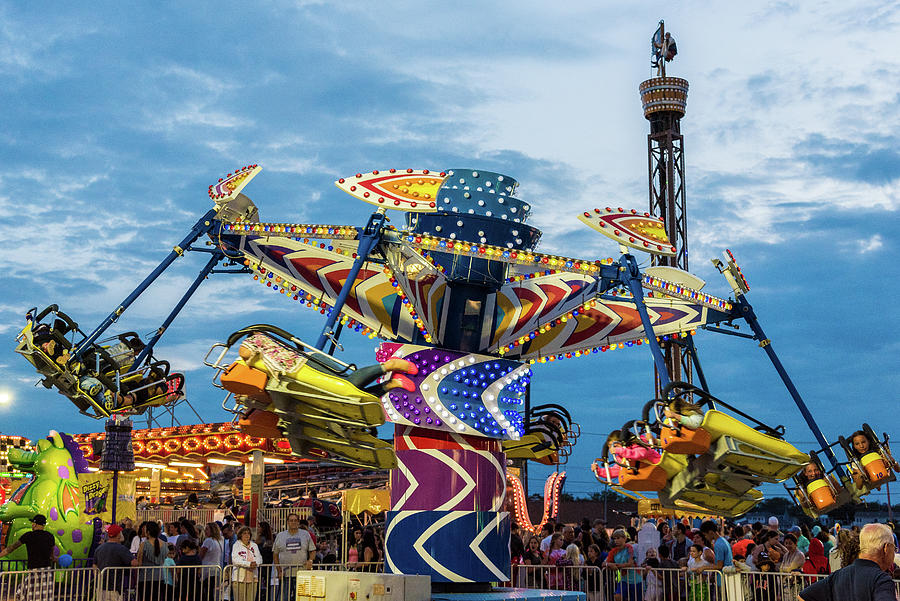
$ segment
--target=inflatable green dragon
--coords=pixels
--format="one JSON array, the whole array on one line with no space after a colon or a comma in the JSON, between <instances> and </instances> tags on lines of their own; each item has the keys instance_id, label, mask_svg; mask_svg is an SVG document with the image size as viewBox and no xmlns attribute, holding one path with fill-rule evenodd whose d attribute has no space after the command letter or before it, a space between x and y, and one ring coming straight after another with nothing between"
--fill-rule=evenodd
<instances>
[{"instance_id":1,"label":"inflatable green dragon","mask_svg":"<svg viewBox=\"0 0 900 601\"><path fill-rule=\"evenodd\" d=\"M92 522L84 513L84 501L77 475L87 472L87 463L82 452L70 436L52 430L48 437L37 442L37 451L26 451L19 449L11 449L8 454L8 461L20 469L33 474L33 480L19 488L7 503L0 507L0 522L8 522L8 533L3 543L4 547L18 540L20 536L31 529L30 519L35 515L42 514L48 519L46 530L55 536L59 555L68 554L74 559L83 559L88 557L93 539L94 529ZM28 554L23 546L5 558L25 560Z\"/></svg>"}]
</instances>

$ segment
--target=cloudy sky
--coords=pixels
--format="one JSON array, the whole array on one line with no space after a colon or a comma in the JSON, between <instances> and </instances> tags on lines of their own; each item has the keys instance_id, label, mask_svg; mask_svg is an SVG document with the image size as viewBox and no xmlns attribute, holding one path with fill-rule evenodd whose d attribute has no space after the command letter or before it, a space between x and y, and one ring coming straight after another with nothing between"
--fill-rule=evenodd
<instances>
[{"instance_id":1,"label":"cloudy sky","mask_svg":"<svg viewBox=\"0 0 900 601\"><path fill-rule=\"evenodd\" d=\"M521 181L518 196L533 203L532 223L545 230L540 250L585 258L613 256L616 247L575 220L577 213L600 205L647 208L646 133L637 86L650 75L648 41L661 17L678 40L679 54L668 73L691 81L685 135L691 270L709 281L707 291L725 296L729 290L708 261L731 247L752 286L749 299L824 432L832 440L867 421L879 431L897 434L898 317L889 307L898 292L896 259L900 203L898 111L898 7L891 2L625 3L570 2L336 3L302 1L158 3L134 7L105 1L75 8L0 1L0 230L4 270L0 282L0 386L12 401L0 407L0 432L40 437L52 428L74 432L95 431L103 425L79 415L64 397L39 387L29 365L11 349L27 308L56 302L88 331L115 307L209 208L206 186L236 167L257 162L265 169L246 190L267 221L363 224L369 211L333 186L333 180L362 170L410 167L437 170L467 167L503 172ZM584 426L568 469L567 491L579 494L600 490L589 469L608 432L634 416L651 394L651 358L644 347L541 366L534 380L534 402L563 402ZM218 275L206 282L159 345L157 355L187 373L189 400L207 422L228 419L201 359L210 345L247 323L269 322L315 340L321 316L260 290L248 276ZM807 451L813 438L761 350L751 341L701 332L696 341L713 392L769 423L786 425L788 438ZM180 260L121 320L115 331L152 332L206 259L190 255ZM372 359L370 340L347 338L346 358L360 363Z\"/></svg>"}]
</instances>

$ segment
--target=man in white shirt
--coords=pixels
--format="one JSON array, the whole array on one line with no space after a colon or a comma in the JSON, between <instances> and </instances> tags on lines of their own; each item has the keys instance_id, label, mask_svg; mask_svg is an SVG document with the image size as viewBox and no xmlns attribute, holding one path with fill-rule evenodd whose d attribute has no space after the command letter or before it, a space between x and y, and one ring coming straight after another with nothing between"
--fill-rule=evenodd
<instances>
[{"instance_id":1,"label":"man in white shirt","mask_svg":"<svg viewBox=\"0 0 900 601\"><path fill-rule=\"evenodd\" d=\"M277 567L278 574L281 584L281 601L293 601L295 595L294 590L296 586L296 566L303 565L307 570L312 569L312 561L316 552L316 546L309 532L300 526L306 524L306 520L301 520L298 514L290 514L287 519L287 530L278 533L273 544L273 560ZM287 574L284 573L286 565L294 567L287 567Z\"/></svg>"}]
</instances>

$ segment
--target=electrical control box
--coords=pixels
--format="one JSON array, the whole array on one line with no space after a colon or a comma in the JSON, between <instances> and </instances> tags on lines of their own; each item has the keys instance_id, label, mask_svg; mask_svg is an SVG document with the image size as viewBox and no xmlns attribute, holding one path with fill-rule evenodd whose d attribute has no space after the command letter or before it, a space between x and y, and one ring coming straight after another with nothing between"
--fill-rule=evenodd
<instances>
[{"instance_id":1,"label":"electrical control box","mask_svg":"<svg viewBox=\"0 0 900 601\"><path fill-rule=\"evenodd\" d=\"M431 597L431 576L411 575L401 575L361 572L337 571L298 571L296 578L296 601L429 601Z\"/></svg>"}]
</instances>

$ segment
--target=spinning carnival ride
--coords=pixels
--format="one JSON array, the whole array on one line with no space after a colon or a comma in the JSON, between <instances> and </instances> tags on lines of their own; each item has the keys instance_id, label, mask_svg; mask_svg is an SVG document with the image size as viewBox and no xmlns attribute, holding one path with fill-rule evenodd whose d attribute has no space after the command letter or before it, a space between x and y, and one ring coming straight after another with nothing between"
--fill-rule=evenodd
<instances>
[{"instance_id":1,"label":"spinning carnival ride","mask_svg":"<svg viewBox=\"0 0 900 601\"><path fill-rule=\"evenodd\" d=\"M661 505L735 515L747 511L762 498L755 487L762 482L782 482L803 470L811 458L783 441L783 429L766 426L709 395L691 339L700 328L733 333L715 326L744 319L771 358L830 461L834 484L859 496L777 359L744 294L750 289L730 253L716 264L733 289L733 301L703 293L704 281L678 268L659 266L641 270L631 248L660 257L675 254L660 220L650 214L610 207L581 213L581 221L619 244L620 259L586 260L534 252L541 232L526 223L532 206L514 196L518 182L502 174L470 170L391 170L357 174L336 183L343 191L377 207L364 227L260 222L256 206L241 190L261 169L252 164L221 179L208 190L215 205L153 273L89 335L54 307L31 313L17 349L40 371L45 386L57 388L83 411L101 417L117 412L134 413L179 399L182 379L153 357L152 348L207 274L219 272L249 273L268 288L327 316L324 329L314 345L274 326L260 324L244 328L210 350L205 363L216 369L215 383L229 392L226 402L243 430L255 436L286 436L295 454L366 467L393 468L385 547L386 568L393 573L430 574L436 582L501 582L509 579L509 515L504 512L507 458L562 464L581 431L561 404L532 405L528 390L534 364L637 345L649 346L666 394L647 404L642 417L611 434L598 476L629 491L657 491ZM158 331L146 344L128 335L117 336L106 344L97 341L139 295L178 257L191 250L210 253L209 261ZM332 356L343 328L383 339L375 358L386 367L358 368ZM701 387L670 382L660 344L674 340L693 361ZM698 424L676 423L665 413L678 397L704 409ZM387 421L396 424L393 446L375 437L373 429ZM406 225L398 230L386 222L388 208L406 212ZM204 235L212 240L212 249L191 246Z\"/></svg>"}]
</instances>

